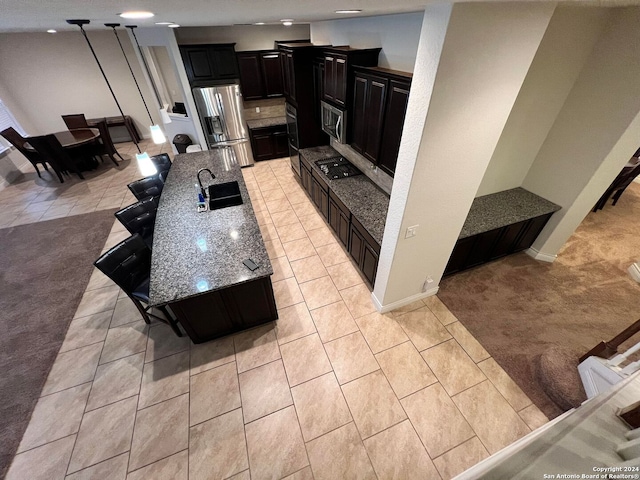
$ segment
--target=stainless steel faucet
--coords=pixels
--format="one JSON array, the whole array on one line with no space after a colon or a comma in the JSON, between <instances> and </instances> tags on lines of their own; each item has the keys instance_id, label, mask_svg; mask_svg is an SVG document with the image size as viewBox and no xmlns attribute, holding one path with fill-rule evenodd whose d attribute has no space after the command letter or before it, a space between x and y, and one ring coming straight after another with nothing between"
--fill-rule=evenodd
<instances>
[{"instance_id":1,"label":"stainless steel faucet","mask_svg":"<svg viewBox=\"0 0 640 480\"><path fill-rule=\"evenodd\" d=\"M201 192L204 198L206 198L207 194L205 189L202 184L201 178L200 177L201 173L205 171L209 173L212 179L216 178L214 174L212 173L210 169L207 168L203 168L198 171L197 176L198 181Z\"/></svg>"}]
</instances>

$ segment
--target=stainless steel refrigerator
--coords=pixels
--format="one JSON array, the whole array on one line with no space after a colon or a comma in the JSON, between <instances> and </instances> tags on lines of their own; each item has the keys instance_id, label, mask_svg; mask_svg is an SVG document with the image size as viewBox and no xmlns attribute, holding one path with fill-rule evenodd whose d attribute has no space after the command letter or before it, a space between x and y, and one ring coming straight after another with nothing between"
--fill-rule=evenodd
<instances>
[{"instance_id":1,"label":"stainless steel refrigerator","mask_svg":"<svg viewBox=\"0 0 640 480\"><path fill-rule=\"evenodd\" d=\"M238 83L211 87L196 87L192 91L209 149L222 148L233 151L240 166L252 165L254 161L249 139L248 131L243 113L242 96Z\"/></svg>"}]
</instances>

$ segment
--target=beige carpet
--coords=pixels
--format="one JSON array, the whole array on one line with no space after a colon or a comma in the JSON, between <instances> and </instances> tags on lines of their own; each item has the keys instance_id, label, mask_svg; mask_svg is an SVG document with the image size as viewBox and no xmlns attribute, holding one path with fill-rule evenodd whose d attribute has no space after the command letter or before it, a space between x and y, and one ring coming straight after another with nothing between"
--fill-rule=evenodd
<instances>
[{"instance_id":1,"label":"beige carpet","mask_svg":"<svg viewBox=\"0 0 640 480\"><path fill-rule=\"evenodd\" d=\"M609 339L640 318L640 285L630 278L627 269L633 262L640 260L640 184L634 183L625 192L615 207L609 203L603 210L589 214L561 251L553 264L534 261L523 252L447 278L442 282L438 296L550 419L563 411L545 393L534 373L540 356L559 347L577 358L600 341ZM565 377L554 379L565 384L576 383L577 368L563 369ZM584 398L584 391L572 392Z\"/></svg>"}]
</instances>

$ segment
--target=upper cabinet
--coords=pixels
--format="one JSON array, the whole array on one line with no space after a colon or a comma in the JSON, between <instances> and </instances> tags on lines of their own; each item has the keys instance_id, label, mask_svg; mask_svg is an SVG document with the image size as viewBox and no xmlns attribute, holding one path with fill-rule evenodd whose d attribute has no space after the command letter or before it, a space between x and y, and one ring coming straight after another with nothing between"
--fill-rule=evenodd
<instances>
[{"instance_id":1,"label":"upper cabinet","mask_svg":"<svg viewBox=\"0 0 640 480\"><path fill-rule=\"evenodd\" d=\"M280 51L252 51L250 52L241 52L237 54L241 86L244 99L249 100L278 97L282 96L284 92L282 65L282 56Z\"/></svg>"},{"instance_id":2,"label":"upper cabinet","mask_svg":"<svg viewBox=\"0 0 640 480\"><path fill-rule=\"evenodd\" d=\"M353 66L376 66L378 62L378 55L381 49L380 48L366 49L353 49L349 47L333 47L324 49L324 88L323 99L328 102L340 108L346 109L350 102L350 86L353 80Z\"/></svg>"},{"instance_id":3,"label":"upper cabinet","mask_svg":"<svg viewBox=\"0 0 640 480\"><path fill-rule=\"evenodd\" d=\"M353 89L352 128L351 146L373 163L390 175L394 175L406 110L411 80L411 74L380 68L357 68L355 69Z\"/></svg>"},{"instance_id":4,"label":"upper cabinet","mask_svg":"<svg viewBox=\"0 0 640 480\"><path fill-rule=\"evenodd\" d=\"M238 66L234 48L234 44L218 44L208 45L181 45L180 49L187 76L192 87L203 86L208 86L218 84L223 81L237 79L239 76Z\"/></svg>"}]
</instances>

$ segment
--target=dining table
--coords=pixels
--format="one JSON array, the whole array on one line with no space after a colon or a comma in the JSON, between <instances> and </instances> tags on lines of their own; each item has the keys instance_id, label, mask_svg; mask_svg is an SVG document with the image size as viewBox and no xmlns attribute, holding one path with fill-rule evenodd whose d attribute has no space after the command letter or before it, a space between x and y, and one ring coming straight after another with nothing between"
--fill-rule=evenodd
<instances>
[{"instance_id":1,"label":"dining table","mask_svg":"<svg viewBox=\"0 0 640 480\"><path fill-rule=\"evenodd\" d=\"M74 148L88 144L89 144L95 141L99 138L100 134L99 130L96 128L85 128L81 129L67 130L52 133L59 141L63 148ZM24 146L27 150L34 151L36 150L27 142L25 142Z\"/></svg>"}]
</instances>

